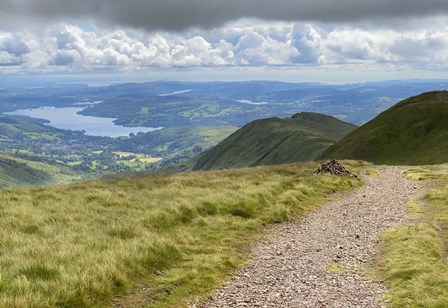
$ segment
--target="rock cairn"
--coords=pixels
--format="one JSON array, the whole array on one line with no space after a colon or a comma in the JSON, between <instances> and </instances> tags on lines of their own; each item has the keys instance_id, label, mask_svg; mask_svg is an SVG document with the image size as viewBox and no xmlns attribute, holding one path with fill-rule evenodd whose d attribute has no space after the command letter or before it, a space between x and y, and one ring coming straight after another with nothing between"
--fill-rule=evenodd
<instances>
[{"instance_id":1,"label":"rock cairn","mask_svg":"<svg viewBox=\"0 0 448 308\"><path fill-rule=\"evenodd\" d=\"M315 173L320 174L324 173L328 173L333 175L342 176L357 177L357 175L349 171L341 164L336 160L332 159L321 165Z\"/></svg>"}]
</instances>

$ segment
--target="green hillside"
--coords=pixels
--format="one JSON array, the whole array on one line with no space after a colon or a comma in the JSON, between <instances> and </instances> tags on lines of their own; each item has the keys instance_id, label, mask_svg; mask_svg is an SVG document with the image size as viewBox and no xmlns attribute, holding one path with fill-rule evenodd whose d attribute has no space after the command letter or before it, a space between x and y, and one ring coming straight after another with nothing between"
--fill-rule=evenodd
<instances>
[{"instance_id":1,"label":"green hillside","mask_svg":"<svg viewBox=\"0 0 448 308\"><path fill-rule=\"evenodd\" d=\"M145 176L31 188L3 190L0 196L0 228L1 307L142 307L146 304L157 307L182 307L220 285L247 260L247 245L257 238L257 232L263 225L293 219L306 214L320 204L334 192L350 189L362 185L359 179L326 175L317 176L313 173L318 163L308 163L246 169L188 173L166 176ZM360 163L344 162L352 171L359 171Z\"/></svg>"},{"instance_id":2,"label":"green hillside","mask_svg":"<svg viewBox=\"0 0 448 308\"><path fill-rule=\"evenodd\" d=\"M48 173L42 170L37 169L30 166L23 162L20 162L14 159L7 158L6 156L0 156L0 187L9 187L25 185L42 184L52 183L52 176Z\"/></svg>"},{"instance_id":3,"label":"green hillside","mask_svg":"<svg viewBox=\"0 0 448 308\"><path fill-rule=\"evenodd\" d=\"M425 93L405 100L399 103L356 130L326 150L319 158L357 159L364 160L380 164L410 164L414 165L425 164L436 164L446 162L448 158L448 92L443 91Z\"/></svg>"},{"instance_id":4,"label":"green hillside","mask_svg":"<svg viewBox=\"0 0 448 308\"><path fill-rule=\"evenodd\" d=\"M67 168L60 166L55 166L40 162L29 161L22 159L0 154L0 188L5 188L21 186L51 184L63 182L67 182L81 179L80 175L73 172Z\"/></svg>"},{"instance_id":5,"label":"green hillside","mask_svg":"<svg viewBox=\"0 0 448 308\"><path fill-rule=\"evenodd\" d=\"M201 154L192 170L207 170L258 166L263 165L270 165L313 160L329 146L356 128L355 126L341 121L333 117L315 113L299 113L288 119L272 118L254 121L245 126L211 149Z\"/></svg>"}]
</instances>

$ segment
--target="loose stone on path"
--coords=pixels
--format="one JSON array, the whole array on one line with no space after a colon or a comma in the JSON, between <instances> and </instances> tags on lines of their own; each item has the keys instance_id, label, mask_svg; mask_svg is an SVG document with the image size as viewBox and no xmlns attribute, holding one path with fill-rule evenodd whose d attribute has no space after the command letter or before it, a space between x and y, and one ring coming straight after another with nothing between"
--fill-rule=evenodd
<instances>
[{"instance_id":1,"label":"loose stone on path","mask_svg":"<svg viewBox=\"0 0 448 308\"><path fill-rule=\"evenodd\" d=\"M405 167L383 167L379 178L365 177L366 186L353 193L345 195L339 200L327 203L305 218L299 221L270 226L265 231L269 234L280 234L268 242L262 241L252 248L254 260L251 265L241 270L206 302L202 303L200 307L382 307L381 301L386 290L382 284L371 281L365 277L362 267L365 263L371 261L375 246L380 240L380 232L395 225L406 223L408 195L417 194L415 187L419 188L420 184L407 180L403 174Z\"/></svg>"}]
</instances>

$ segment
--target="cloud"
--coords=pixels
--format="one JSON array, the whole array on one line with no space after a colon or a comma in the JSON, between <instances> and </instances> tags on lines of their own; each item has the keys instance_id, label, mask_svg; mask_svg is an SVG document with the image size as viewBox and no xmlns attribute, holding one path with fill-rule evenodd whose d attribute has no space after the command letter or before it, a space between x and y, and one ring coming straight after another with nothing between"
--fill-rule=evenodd
<instances>
[{"instance_id":1,"label":"cloud","mask_svg":"<svg viewBox=\"0 0 448 308\"><path fill-rule=\"evenodd\" d=\"M166 68L204 67L311 66L324 68L333 65L362 65L363 69L368 66L383 67L388 70L405 65L409 67L447 69L448 57L448 26L429 26L425 29L398 31L390 29L369 29L344 25L330 26L317 23L261 22L250 20L241 20L222 27L206 31L197 29L181 33L163 32L149 32L131 29L86 31L76 25L62 24L43 30L11 32L0 32L0 71L81 71L86 72L110 70L131 71Z\"/></svg>"},{"instance_id":2,"label":"cloud","mask_svg":"<svg viewBox=\"0 0 448 308\"><path fill-rule=\"evenodd\" d=\"M55 55L54 60L54 64L60 66L67 66L72 65L80 61L81 57L81 56L78 51L72 50L59 50Z\"/></svg>"},{"instance_id":3,"label":"cloud","mask_svg":"<svg viewBox=\"0 0 448 308\"><path fill-rule=\"evenodd\" d=\"M30 52L29 47L22 41L13 37L3 39L0 46L0 50L4 51L10 54L17 56L21 56Z\"/></svg>"},{"instance_id":4,"label":"cloud","mask_svg":"<svg viewBox=\"0 0 448 308\"><path fill-rule=\"evenodd\" d=\"M15 66L20 65L25 62L24 56L30 52L29 46L20 39L10 34L4 35L0 35L0 66Z\"/></svg>"},{"instance_id":5,"label":"cloud","mask_svg":"<svg viewBox=\"0 0 448 308\"><path fill-rule=\"evenodd\" d=\"M448 14L448 1L444 0L304 0L214 0L152 0L148 1L136 0L76 0L0 0L0 25L7 26L27 25L33 22L52 22L70 19L90 18L99 23L151 30L161 29L178 31L193 27L211 28L220 26L230 21L234 21L245 17L269 20L290 21L309 21L329 23L345 23L356 22L374 19L405 19L426 16L444 15Z\"/></svg>"},{"instance_id":6,"label":"cloud","mask_svg":"<svg viewBox=\"0 0 448 308\"><path fill-rule=\"evenodd\" d=\"M2 62L11 65L19 65L18 69L37 68L56 69L62 67L79 70L98 70L107 69L138 70L146 68L166 68L204 66L273 65L282 65L290 63L299 53L287 38L292 28L292 24L281 24L270 27L238 24L232 25L232 29L224 28L218 33L188 33L182 34L146 32L131 30L117 30L109 32L91 32L82 30L79 26L65 24L56 26L49 30L32 34L28 32L20 33L4 33L5 39L3 45L10 47L14 46L14 52L26 52L22 62L14 60L15 54L1 56ZM12 52L12 48L7 48L4 52ZM9 40L15 40L16 44L11 44ZM29 45L33 48L23 48ZM229 41L225 39L231 37Z\"/></svg>"},{"instance_id":7,"label":"cloud","mask_svg":"<svg viewBox=\"0 0 448 308\"><path fill-rule=\"evenodd\" d=\"M292 58L299 56L299 51L287 41L276 40L270 36L265 36L255 31L250 31L242 36L235 47L235 51L242 64L249 65L282 65L289 63Z\"/></svg>"}]
</instances>

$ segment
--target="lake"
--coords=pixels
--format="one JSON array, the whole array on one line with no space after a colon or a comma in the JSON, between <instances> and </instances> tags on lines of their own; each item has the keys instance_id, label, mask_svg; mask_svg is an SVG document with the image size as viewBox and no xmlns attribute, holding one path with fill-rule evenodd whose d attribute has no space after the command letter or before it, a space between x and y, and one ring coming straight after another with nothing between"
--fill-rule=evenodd
<instances>
[{"instance_id":1,"label":"lake","mask_svg":"<svg viewBox=\"0 0 448 308\"><path fill-rule=\"evenodd\" d=\"M108 118L87 116L76 114L87 107L83 107L66 107L62 108L48 107L44 107L33 109L25 109L4 113L8 115L17 115L43 119L50 121L49 125L57 128L71 130L85 131L85 134L93 136L101 136L112 137L127 136L131 133L137 134L139 132L149 132L161 129L162 128L142 127L127 127L114 124L115 118Z\"/></svg>"},{"instance_id":2,"label":"lake","mask_svg":"<svg viewBox=\"0 0 448 308\"><path fill-rule=\"evenodd\" d=\"M270 103L268 102L254 102L250 100L242 99L240 100L235 100L235 101L243 104L256 105L266 105Z\"/></svg>"}]
</instances>

